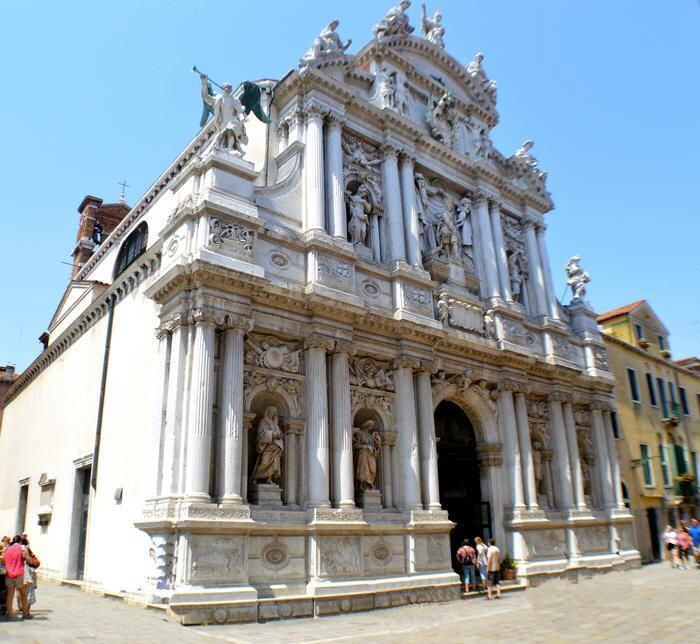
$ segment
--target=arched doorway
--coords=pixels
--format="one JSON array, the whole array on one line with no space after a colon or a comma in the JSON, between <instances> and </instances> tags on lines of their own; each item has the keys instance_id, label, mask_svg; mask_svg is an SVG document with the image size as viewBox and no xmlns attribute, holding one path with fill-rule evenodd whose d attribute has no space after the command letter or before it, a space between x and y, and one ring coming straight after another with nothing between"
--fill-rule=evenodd
<instances>
[{"instance_id":1,"label":"arched doorway","mask_svg":"<svg viewBox=\"0 0 700 644\"><path fill-rule=\"evenodd\" d=\"M477 454L477 436L470 420L461 408L453 402L445 400L438 405L435 411L435 425L437 438L438 470L441 506L448 512L449 519L456 524L451 534L451 546L454 571L462 572L455 558L456 551L463 538L472 539L476 536L480 536L485 540L492 536L490 509L489 503L482 498L481 480L479 462Z\"/></svg>"}]
</instances>

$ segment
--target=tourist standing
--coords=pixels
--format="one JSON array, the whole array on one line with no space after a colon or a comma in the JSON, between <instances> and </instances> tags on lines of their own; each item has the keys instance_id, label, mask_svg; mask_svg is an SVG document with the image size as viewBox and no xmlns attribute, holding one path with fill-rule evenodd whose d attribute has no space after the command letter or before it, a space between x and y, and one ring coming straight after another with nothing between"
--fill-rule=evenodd
<instances>
[{"instance_id":1,"label":"tourist standing","mask_svg":"<svg viewBox=\"0 0 700 644\"><path fill-rule=\"evenodd\" d=\"M11 541L9 537L4 536L0 542L0 614L4 614L6 610L6 601L7 591L5 582L6 574L6 570L4 562L4 552L9 546Z\"/></svg>"},{"instance_id":2,"label":"tourist standing","mask_svg":"<svg viewBox=\"0 0 700 644\"><path fill-rule=\"evenodd\" d=\"M486 587L487 581L487 547L482 541L481 537L476 537L475 540L477 555L477 567L481 581L482 590Z\"/></svg>"},{"instance_id":3,"label":"tourist standing","mask_svg":"<svg viewBox=\"0 0 700 644\"><path fill-rule=\"evenodd\" d=\"M35 556L29 545L29 541L27 533L22 535L21 543L26 553L24 578L27 591L27 603L29 608L36 603L36 597L37 577L36 572L34 567L38 561ZM21 609L20 600L18 596L18 608Z\"/></svg>"},{"instance_id":4,"label":"tourist standing","mask_svg":"<svg viewBox=\"0 0 700 644\"><path fill-rule=\"evenodd\" d=\"M495 540L490 537L487 553L487 567L488 573L487 596L488 601L492 599L492 593L495 588L497 600L501 597L500 582L500 573L501 555L500 551L495 544Z\"/></svg>"},{"instance_id":5,"label":"tourist standing","mask_svg":"<svg viewBox=\"0 0 700 644\"><path fill-rule=\"evenodd\" d=\"M673 529L671 525L667 525L665 530L662 535L668 555L670 564L672 568L676 568L676 556L675 552L677 545L677 532Z\"/></svg>"},{"instance_id":6,"label":"tourist standing","mask_svg":"<svg viewBox=\"0 0 700 644\"><path fill-rule=\"evenodd\" d=\"M26 549L21 545L22 536L16 535L12 541L12 545L4 551L4 560L6 571L6 583L7 589L6 612L8 618L13 618L13 602L15 591L19 594L22 611L24 619L31 619L27 597L27 589L24 582L25 566L25 562L28 555Z\"/></svg>"},{"instance_id":7,"label":"tourist standing","mask_svg":"<svg viewBox=\"0 0 700 644\"><path fill-rule=\"evenodd\" d=\"M463 568L464 590L468 592L476 589L476 575L477 557L475 549L471 545L468 539L464 539L462 545L458 550L456 554L457 559Z\"/></svg>"}]
</instances>

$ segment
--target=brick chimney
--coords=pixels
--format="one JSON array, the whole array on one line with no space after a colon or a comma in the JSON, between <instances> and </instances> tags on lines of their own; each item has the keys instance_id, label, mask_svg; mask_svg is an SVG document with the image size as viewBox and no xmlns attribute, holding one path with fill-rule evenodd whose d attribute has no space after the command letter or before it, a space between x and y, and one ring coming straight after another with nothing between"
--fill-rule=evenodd
<instances>
[{"instance_id":1,"label":"brick chimney","mask_svg":"<svg viewBox=\"0 0 700 644\"><path fill-rule=\"evenodd\" d=\"M80 214L76 245L72 253L73 263L72 280L104 240L130 211L130 206L123 202L108 204L103 204L103 200L88 194L82 201L77 210Z\"/></svg>"}]
</instances>

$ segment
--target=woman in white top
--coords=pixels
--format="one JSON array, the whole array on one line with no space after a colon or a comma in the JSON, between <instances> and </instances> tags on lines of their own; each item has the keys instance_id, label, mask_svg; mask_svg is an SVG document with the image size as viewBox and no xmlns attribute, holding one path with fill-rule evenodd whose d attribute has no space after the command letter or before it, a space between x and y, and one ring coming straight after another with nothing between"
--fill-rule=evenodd
<instances>
[{"instance_id":1,"label":"woman in white top","mask_svg":"<svg viewBox=\"0 0 700 644\"><path fill-rule=\"evenodd\" d=\"M677 567L676 557L677 543L677 532L673 529L671 525L667 525L665 530L662 535L662 539L666 545L666 549L668 553L668 557L672 568Z\"/></svg>"},{"instance_id":2,"label":"woman in white top","mask_svg":"<svg viewBox=\"0 0 700 644\"><path fill-rule=\"evenodd\" d=\"M480 537L476 537L475 540L477 555L477 566L483 588L486 584L487 574L487 546L485 545Z\"/></svg>"}]
</instances>

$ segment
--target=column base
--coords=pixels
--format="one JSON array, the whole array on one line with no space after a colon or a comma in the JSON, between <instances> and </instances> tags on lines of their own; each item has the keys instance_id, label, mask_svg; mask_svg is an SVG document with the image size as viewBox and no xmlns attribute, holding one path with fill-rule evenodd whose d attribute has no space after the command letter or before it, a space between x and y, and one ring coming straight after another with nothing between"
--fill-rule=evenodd
<instances>
[{"instance_id":1,"label":"column base","mask_svg":"<svg viewBox=\"0 0 700 644\"><path fill-rule=\"evenodd\" d=\"M221 498L219 503L222 505L243 505L243 498L239 495L229 495Z\"/></svg>"}]
</instances>

